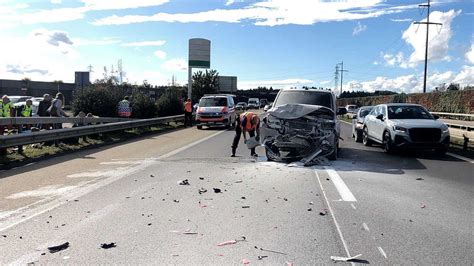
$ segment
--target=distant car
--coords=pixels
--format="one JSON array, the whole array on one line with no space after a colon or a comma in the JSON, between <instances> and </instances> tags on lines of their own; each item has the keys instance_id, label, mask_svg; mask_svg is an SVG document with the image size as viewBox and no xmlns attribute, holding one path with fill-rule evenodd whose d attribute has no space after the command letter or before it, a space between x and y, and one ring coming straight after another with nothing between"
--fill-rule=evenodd
<instances>
[{"instance_id":1,"label":"distant car","mask_svg":"<svg viewBox=\"0 0 474 266\"><path fill-rule=\"evenodd\" d=\"M450 135L448 126L429 113L423 106L414 104L397 104L385 104L377 105L365 118L363 132L363 142L365 146L370 146L372 142L381 143L385 152L390 153L399 148L406 148L434 150L439 154L445 154L449 147L450 139Z\"/></svg>"},{"instance_id":2,"label":"distant car","mask_svg":"<svg viewBox=\"0 0 474 266\"><path fill-rule=\"evenodd\" d=\"M196 124L198 129L202 129L203 126L209 126L207 127L218 126L224 126L227 128L235 126L236 122L236 113L234 101L232 95L209 95L201 98L199 102L199 106L196 112Z\"/></svg>"},{"instance_id":3,"label":"distant car","mask_svg":"<svg viewBox=\"0 0 474 266\"><path fill-rule=\"evenodd\" d=\"M346 107L345 107L348 113L355 114L356 114L358 109L357 105L346 105Z\"/></svg>"},{"instance_id":4,"label":"distant car","mask_svg":"<svg viewBox=\"0 0 474 266\"><path fill-rule=\"evenodd\" d=\"M263 110L266 112L270 109L272 108L273 103L267 103L269 104L265 105Z\"/></svg>"},{"instance_id":5,"label":"distant car","mask_svg":"<svg viewBox=\"0 0 474 266\"><path fill-rule=\"evenodd\" d=\"M14 104L20 102L27 102L25 101L34 97L30 96L8 96L8 97L10 100L12 104Z\"/></svg>"},{"instance_id":6,"label":"distant car","mask_svg":"<svg viewBox=\"0 0 474 266\"><path fill-rule=\"evenodd\" d=\"M258 98L249 98L247 108L248 106L248 109L254 108L255 109L259 109L260 105L259 100Z\"/></svg>"},{"instance_id":7,"label":"distant car","mask_svg":"<svg viewBox=\"0 0 474 266\"><path fill-rule=\"evenodd\" d=\"M32 116L34 117L38 116L37 113L39 105L39 102L37 101L32 101ZM24 102L18 102L14 104L14 106L17 110L21 110L19 109L22 108L22 106L26 105L26 101ZM20 116L20 114L17 114L17 116Z\"/></svg>"},{"instance_id":8,"label":"distant car","mask_svg":"<svg viewBox=\"0 0 474 266\"><path fill-rule=\"evenodd\" d=\"M370 112L373 108L373 106L366 106L359 108L358 111L352 120L352 136L355 140L357 142L362 142L362 135L364 123L364 119Z\"/></svg>"},{"instance_id":9,"label":"distant car","mask_svg":"<svg viewBox=\"0 0 474 266\"><path fill-rule=\"evenodd\" d=\"M236 109L239 110L244 110L244 112L247 108L247 103L243 102L239 102L238 104L237 102Z\"/></svg>"},{"instance_id":10,"label":"distant car","mask_svg":"<svg viewBox=\"0 0 474 266\"><path fill-rule=\"evenodd\" d=\"M267 99L263 98L264 99L260 99L259 102L259 108L264 108L265 104L266 106L268 102Z\"/></svg>"}]
</instances>

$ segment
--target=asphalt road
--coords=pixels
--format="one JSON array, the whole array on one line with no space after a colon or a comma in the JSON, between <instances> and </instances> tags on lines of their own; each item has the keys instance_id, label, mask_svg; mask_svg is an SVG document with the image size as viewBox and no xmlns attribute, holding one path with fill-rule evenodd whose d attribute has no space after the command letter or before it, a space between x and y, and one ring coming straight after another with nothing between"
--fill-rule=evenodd
<instances>
[{"instance_id":1,"label":"asphalt road","mask_svg":"<svg viewBox=\"0 0 474 266\"><path fill-rule=\"evenodd\" d=\"M350 126L343 124L343 139L341 143L341 158L329 165L304 168L266 161L263 156L253 160L242 143L235 158L230 158L230 146L234 133L230 131L187 129L93 151L85 151L0 173L0 264L25 264L31 262L38 264L212 264L216 265L241 264L249 260L251 264L283 265L288 262L297 265L331 264L330 256L352 256L360 254L359 263L382 264L445 264L472 265L473 181L474 164L450 156L438 157L428 153L385 155L379 147L366 147L350 139ZM47 246L70 242L69 248L56 253L49 253ZM116 242L115 248L101 249L100 244ZM188 179L189 185L178 185L179 180ZM223 247L218 244L236 239ZM256 150L261 156L264 150ZM215 194L214 188L222 190Z\"/></svg>"}]
</instances>

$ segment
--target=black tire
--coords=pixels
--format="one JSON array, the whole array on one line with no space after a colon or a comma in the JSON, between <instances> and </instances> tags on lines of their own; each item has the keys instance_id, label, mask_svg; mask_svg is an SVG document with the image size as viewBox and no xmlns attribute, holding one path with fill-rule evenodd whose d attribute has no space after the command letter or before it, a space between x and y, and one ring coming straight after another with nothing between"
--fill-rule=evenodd
<instances>
[{"instance_id":1,"label":"black tire","mask_svg":"<svg viewBox=\"0 0 474 266\"><path fill-rule=\"evenodd\" d=\"M337 160L339 151L339 141L337 141L335 145L335 148L333 152L328 156L327 157L328 159L333 161L336 160Z\"/></svg>"},{"instance_id":2,"label":"black tire","mask_svg":"<svg viewBox=\"0 0 474 266\"><path fill-rule=\"evenodd\" d=\"M362 135L362 141L365 146L370 146L372 145L372 141L370 140L368 135L368 131L367 127L364 127Z\"/></svg>"},{"instance_id":3,"label":"black tire","mask_svg":"<svg viewBox=\"0 0 474 266\"><path fill-rule=\"evenodd\" d=\"M361 141L362 143L362 132L357 130L356 129L355 136L355 141L360 143Z\"/></svg>"},{"instance_id":4,"label":"black tire","mask_svg":"<svg viewBox=\"0 0 474 266\"><path fill-rule=\"evenodd\" d=\"M202 126L200 125L198 125L196 126L198 130L202 130Z\"/></svg>"},{"instance_id":5,"label":"black tire","mask_svg":"<svg viewBox=\"0 0 474 266\"><path fill-rule=\"evenodd\" d=\"M394 148L391 138L390 133L387 131L385 131L383 137L383 146L384 152L389 154L393 153L395 149Z\"/></svg>"}]
</instances>

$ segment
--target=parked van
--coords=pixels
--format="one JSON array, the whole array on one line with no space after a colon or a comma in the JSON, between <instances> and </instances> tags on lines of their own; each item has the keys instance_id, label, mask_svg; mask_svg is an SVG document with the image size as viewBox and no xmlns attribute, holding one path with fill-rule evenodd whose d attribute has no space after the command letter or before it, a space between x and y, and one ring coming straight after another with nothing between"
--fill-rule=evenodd
<instances>
[{"instance_id":1,"label":"parked van","mask_svg":"<svg viewBox=\"0 0 474 266\"><path fill-rule=\"evenodd\" d=\"M260 107L260 103L258 98L249 98L247 107L250 109L252 108L257 109Z\"/></svg>"},{"instance_id":2,"label":"parked van","mask_svg":"<svg viewBox=\"0 0 474 266\"><path fill-rule=\"evenodd\" d=\"M209 126L207 127L218 126L223 126L229 128L235 126L236 122L236 110L233 98L231 95L206 95L200 99L198 107L196 113L196 124L198 129L202 129L203 126Z\"/></svg>"}]
</instances>

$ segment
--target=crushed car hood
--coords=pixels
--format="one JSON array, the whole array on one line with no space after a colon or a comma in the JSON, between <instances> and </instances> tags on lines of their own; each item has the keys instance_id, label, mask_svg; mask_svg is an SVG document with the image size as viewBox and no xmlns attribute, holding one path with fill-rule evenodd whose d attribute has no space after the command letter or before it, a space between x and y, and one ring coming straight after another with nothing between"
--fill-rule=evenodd
<instances>
[{"instance_id":1,"label":"crushed car hood","mask_svg":"<svg viewBox=\"0 0 474 266\"><path fill-rule=\"evenodd\" d=\"M287 104L285 105L277 106L268 111L268 114L281 119L296 119L312 113L318 111L322 111L326 112L328 111L334 114L332 110L326 107L317 105L297 104Z\"/></svg>"}]
</instances>

